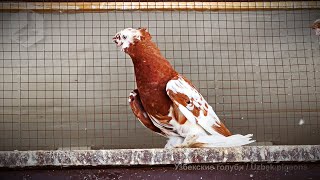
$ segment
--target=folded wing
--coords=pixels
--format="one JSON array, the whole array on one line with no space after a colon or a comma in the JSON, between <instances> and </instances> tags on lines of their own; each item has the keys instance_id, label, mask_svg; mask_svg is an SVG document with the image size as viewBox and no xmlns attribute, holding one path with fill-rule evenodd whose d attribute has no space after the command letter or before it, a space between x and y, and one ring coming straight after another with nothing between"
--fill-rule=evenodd
<instances>
[{"instance_id":1,"label":"folded wing","mask_svg":"<svg viewBox=\"0 0 320 180\"><path fill-rule=\"evenodd\" d=\"M159 128L155 126L145 110L141 102L139 94L137 89L136 89L130 93L129 100L130 106L133 112L138 119L144 126L153 131L163 136L166 136Z\"/></svg>"},{"instance_id":2,"label":"folded wing","mask_svg":"<svg viewBox=\"0 0 320 180\"><path fill-rule=\"evenodd\" d=\"M177 108L187 119L187 120L200 125L200 126L210 134L213 135L219 134L225 136L230 136L231 134L229 130L225 127L211 107L202 96L191 83L190 81L180 75L173 79L168 82L166 88L167 93Z\"/></svg>"}]
</instances>

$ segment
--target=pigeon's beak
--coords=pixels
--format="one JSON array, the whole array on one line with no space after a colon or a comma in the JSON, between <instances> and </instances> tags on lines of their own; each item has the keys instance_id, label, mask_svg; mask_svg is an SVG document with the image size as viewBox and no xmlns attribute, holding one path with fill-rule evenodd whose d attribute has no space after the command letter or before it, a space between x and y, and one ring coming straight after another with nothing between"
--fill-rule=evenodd
<instances>
[{"instance_id":1,"label":"pigeon's beak","mask_svg":"<svg viewBox=\"0 0 320 180\"><path fill-rule=\"evenodd\" d=\"M114 43L118 44L118 36L117 35L112 38L112 39Z\"/></svg>"},{"instance_id":2,"label":"pigeon's beak","mask_svg":"<svg viewBox=\"0 0 320 180\"><path fill-rule=\"evenodd\" d=\"M118 47L122 45L121 41L120 40L120 35L118 34L116 34L112 39L115 44L116 42L116 44Z\"/></svg>"}]
</instances>

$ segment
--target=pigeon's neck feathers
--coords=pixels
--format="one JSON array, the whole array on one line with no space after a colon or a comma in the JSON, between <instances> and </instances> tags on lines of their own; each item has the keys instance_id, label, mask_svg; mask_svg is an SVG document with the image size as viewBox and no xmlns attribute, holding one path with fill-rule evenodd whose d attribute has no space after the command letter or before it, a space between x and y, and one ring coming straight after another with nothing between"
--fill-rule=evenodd
<instances>
[{"instance_id":1,"label":"pigeon's neck feathers","mask_svg":"<svg viewBox=\"0 0 320 180\"><path fill-rule=\"evenodd\" d=\"M133 61L133 63L137 63L142 60L146 61L162 60L168 61L161 55L161 53L159 49L156 45L155 43L154 43L150 40L144 40L136 43L129 47L127 51L127 54L129 54Z\"/></svg>"},{"instance_id":2,"label":"pigeon's neck feathers","mask_svg":"<svg viewBox=\"0 0 320 180\"><path fill-rule=\"evenodd\" d=\"M128 48L127 53L129 54L133 61L136 78L139 87L139 81L148 82L167 82L178 73L174 69L169 62L162 56L160 51L154 42L148 39L145 39L136 43Z\"/></svg>"}]
</instances>

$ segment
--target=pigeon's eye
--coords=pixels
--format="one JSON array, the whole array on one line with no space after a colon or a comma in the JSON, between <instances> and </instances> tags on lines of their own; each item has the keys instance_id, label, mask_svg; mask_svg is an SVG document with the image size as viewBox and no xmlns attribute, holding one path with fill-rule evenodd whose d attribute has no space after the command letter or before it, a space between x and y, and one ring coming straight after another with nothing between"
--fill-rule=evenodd
<instances>
[{"instance_id":1,"label":"pigeon's eye","mask_svg":"<svg viewBox=\"0 0 320 180\"><path fill-rule=\"evenodd\" d=\"M127 39L127 36L123 35L122 37L124 40Z\"/></svg>"}]
</instances>

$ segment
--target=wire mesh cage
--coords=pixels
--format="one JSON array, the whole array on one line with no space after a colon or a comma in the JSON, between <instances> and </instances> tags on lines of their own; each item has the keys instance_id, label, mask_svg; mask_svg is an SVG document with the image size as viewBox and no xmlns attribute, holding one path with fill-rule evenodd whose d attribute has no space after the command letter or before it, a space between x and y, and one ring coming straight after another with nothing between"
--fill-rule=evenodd
<instances>
[{"instance_id":1,"label":"wire mesh cage","mask_svg":"<svg viewBox=\"0 0 320 180\"><path fill-rule=\"evenodd\" d=\"M0 62L0 150L45 150L70 149L148 148L164 147L166 139L148 130L137 121L128 104L128 95L136 87L133 67L130 57L119 51L112 41L112 37L120 30L129 27L146 27L163 54L177 70L191 80L226 125L234 133L246 134L252 133L258 144L276 145L309 144L319 144L319 126L320 50L319 39L309 26L320 16L320 3L316 1L252 2L74 2L52 2L4 2L0 4L1 11Z\"/></svg>"}]
</instances>

